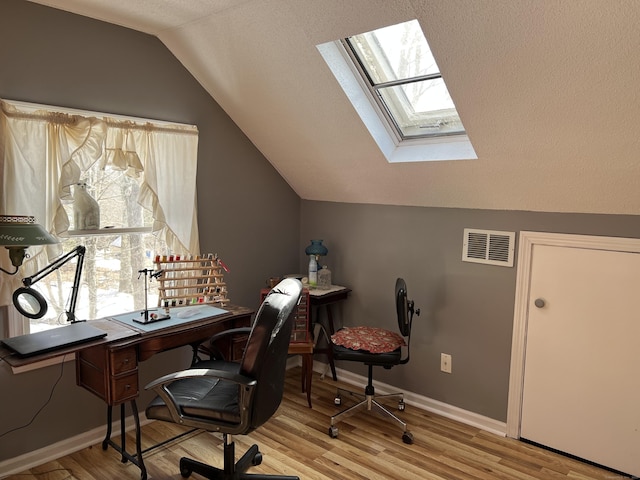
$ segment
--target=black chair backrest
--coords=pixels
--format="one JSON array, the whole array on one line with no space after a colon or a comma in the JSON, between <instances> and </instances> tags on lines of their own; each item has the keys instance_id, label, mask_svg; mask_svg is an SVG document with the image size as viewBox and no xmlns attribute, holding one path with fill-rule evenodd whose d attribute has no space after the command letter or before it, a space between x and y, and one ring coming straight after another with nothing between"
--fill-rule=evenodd
<instances>
[{"instance_id":1,"label":"black chair backrest","mask_svg":"<svg viewBox=\"0 0 640 480\"><path fill-rule=\"evenodd\" d=\"M405 282L402 278L398 278L396 282L395 291L398 326L402 336L406 337L410 336L411 331L412 313L414 312L410 312L410 302L407 296L407 287Z\"/></svg>"},{"instance_id":2,"label":"black chair backrest","mask_svg":"<svg viewBox=\"0 0 640 480\"><path fill-rule=\"evenodd\" d=\"M240 373L258 381L254 395L251 425L254 430L268 420L275 412L279 406L283 395L287 356L293 322L292 315L299 301L302 290L302 283L296 279L285 279L273 288L264 300L257 313L252 330L246 345L240 368Z\"/></svg>"}]
</instances>

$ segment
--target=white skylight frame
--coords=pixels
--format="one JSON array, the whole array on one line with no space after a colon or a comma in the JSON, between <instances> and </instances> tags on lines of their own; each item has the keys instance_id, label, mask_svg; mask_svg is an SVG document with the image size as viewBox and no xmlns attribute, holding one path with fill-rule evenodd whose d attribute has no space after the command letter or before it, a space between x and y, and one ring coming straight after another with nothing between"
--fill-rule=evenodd
<instances>
[{"instance_id":1,"label":"white skylight frame","mask_svg":"<svg viewBox=\"0 0 640 480\"><path fill-rule=\"evenodd\" d=\"M363 75L362 69L356 63L341 40L337 40L316 46L320 53L346 94L387 160L391 163L448 160L459 160L478 159L466 133L451 135L435 135L413 138L402 138L380 104L376 101L368 80Z\"/></svg>"}]
</instances>

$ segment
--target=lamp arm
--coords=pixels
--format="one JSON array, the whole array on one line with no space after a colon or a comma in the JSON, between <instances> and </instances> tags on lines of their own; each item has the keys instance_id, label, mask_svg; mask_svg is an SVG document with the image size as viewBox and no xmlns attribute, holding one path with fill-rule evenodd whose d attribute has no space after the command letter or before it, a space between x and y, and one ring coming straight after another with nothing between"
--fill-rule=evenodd
<instances>
[{"instance_id":1,"label":"lamp arm","mask_svg":"<svg viewBox=\"0 0 640 480\"><path fill-rule=\"evenodd\" d=\"M74 280L72 288L71 298L69 310L66 312L68 321L75 322L75 310L83 265L84 257L86 250L85 246L79 245L69 252L56 260L35 274L29 277L25 277L22 281L25 287L29 287L59 268L74 258L78 257Z\"/></svg>"},{"instance_id":2,"label":"lamp arm","mask_svg":"<svg viewBox=\"0 0 640 480\"><path fill-rule=\"evenodd\" d=\"M79 291L81 275L83 267L84 255L86 250L84 246L79 246L82 248L76 247L78 250L77 257L78 255L78 260L73 284L69 310L67 312L67 321L72 322L72 323L76 322L75 313L77 298Z\"/></svg>"}]
</instances>

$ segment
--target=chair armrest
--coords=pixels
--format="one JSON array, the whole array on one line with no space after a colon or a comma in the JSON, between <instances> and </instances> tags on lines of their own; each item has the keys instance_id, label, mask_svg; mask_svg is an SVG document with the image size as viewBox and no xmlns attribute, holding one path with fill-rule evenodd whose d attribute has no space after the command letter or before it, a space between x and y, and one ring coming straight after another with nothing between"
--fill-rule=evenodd
<instances>
[{"instance_id":1,"label":"chair armrest","mask_svg":"<svg viewBox=\"0 0 640 480\"><path fill-rule=\"evenodd\" d=\"M212 377L233 382L245 387L255 387L256 381L245 376L225 371L212 369L200 369L194 368L168 374L153 381L145 386L146 390L152 389L157 391L159 387L164 389L168 385L180 379L204 377Z\"/></svg>"},{"instance_id":2,"label":"chair armrest","mask_svg":"<svg viewBox=\"0 0 640 480\"><path fill-rule=\"evenodd\" d=\"M232 335L249 334L252 328L250 327L237 327L239 328L228 329L213 335L205 342L212 343Z\"/></svg>"},{"instance_id":3,"label":"chair armrest","mask_svg":"<svg viewBox=\"0 0 640 480\"><path fill-rule=\"evenodd\" d=\"M192 367L197 365L197 363L201 360L198 355L200 353L207 355L211 358L221 359L226 361L232 358L226 358L226 355L220 350L216 344L216 342L235 336L244 335L248 336L251 331L251 327L239 327L237 328L229 329L215 334L204 341L192 344L194 356L192 362Z\"/></svg>"}]
</instances>

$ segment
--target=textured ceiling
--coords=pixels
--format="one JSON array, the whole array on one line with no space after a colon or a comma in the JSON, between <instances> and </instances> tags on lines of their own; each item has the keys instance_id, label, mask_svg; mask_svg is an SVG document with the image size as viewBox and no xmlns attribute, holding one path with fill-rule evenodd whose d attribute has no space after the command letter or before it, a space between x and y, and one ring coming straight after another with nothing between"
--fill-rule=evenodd
<instances>
[{"instance_id":1,"label":"textured ceiling","mask_svg":"<svg viewBox=\"0 0 640 480\"><path fill-rule=\"evenodd\" d=\"M640 96L640 2L632 0L237 0L38 0L43 4L156 35L216 100L302 198L340 202L566 212L640 214ZM420 21L479 159L473 160L388 165L316 49L317 44L414 18Z\"/></svg>"}]
</instances>

